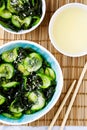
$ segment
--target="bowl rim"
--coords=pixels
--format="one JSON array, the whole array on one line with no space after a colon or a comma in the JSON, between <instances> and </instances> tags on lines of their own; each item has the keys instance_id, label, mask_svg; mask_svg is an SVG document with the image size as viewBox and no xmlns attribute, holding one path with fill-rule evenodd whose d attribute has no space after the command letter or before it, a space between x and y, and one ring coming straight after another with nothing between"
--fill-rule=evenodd
<instances>
[{"instance_id":1,"label":"bowl rim","mask_svg":"<svg viewBox=\"0 0 87 130\"><path fill-rule=\"evenodd\" d=\"M55 40L54 42L53 37L51 32L51 28L54 21L55 17L61 13L64 9L71 7L77 7L82 8L87 10L87 5L80 3L76 2L76 3L71 2L73 3L69 3L62 6L55 11L50 20L48 28L48 32L51 43L52 45L53 43L53 45L57 51L61 52L59 53L66 55L64 56L74 57L78 57L83 56L87 54L87 51L86 50L77 54L70 54L62 49L57 46L59 45L56 45Z\"/></svg>"},{"instance_id":2,"label":"bowl rim","mask_svg":"<svg viewBox=\"0 0 87 130\"><path fill-rule=\"evenodd\" d=\"M22 44L20 43L25 44L29 44L27 45L31 44L32 46L32 43L35 47L40 49L47 53L47 56L48 54L50 58L51 57L53 61L54 61L57 66L59 72L60 78L60 84L59 85L57 84L56 88L59 90L56 91L55 92L51 100L48 104L48 105L43 108L41 112L39 110L37 114L37 111L35 115L38 115L34 117L36 118L33 119L21 122L19 122L15 123L15 121L13 122L4 121L0 119L0 122L3 123L11 125L20 125L30 123L37 120L43 116L48 112L51 110L58 100L61 94L63 86L63 77L62 70L59 64L59 63L53 55L45 48L39 44L36 43L36 42L24 40L14 40L16 41L11 41L7 43L2 46L0 46L0 49L2 49L2 48L10 46L12 43L14 47L15 44ZM13 46L12 48L14 48ZM59 89L58 88L59 86Z\"/></svg>"},{"instance_id":3,"label":"bowl rim","mask_svg":"<svg viewBox=\"0 0 87 130\"><path fill-rule=\"evenodd\" d=\"M22 30L17 32L12 30L8 28L6 28L0 24L0 27L7 32L14 34L23 34L28 33L34 30L40 25L43 20L45 16L46 10L46 4L45 0L41 0L42 2L42 15L39 22L34 26L29 29L25 30Z\"/></svg>"}]
</instances>

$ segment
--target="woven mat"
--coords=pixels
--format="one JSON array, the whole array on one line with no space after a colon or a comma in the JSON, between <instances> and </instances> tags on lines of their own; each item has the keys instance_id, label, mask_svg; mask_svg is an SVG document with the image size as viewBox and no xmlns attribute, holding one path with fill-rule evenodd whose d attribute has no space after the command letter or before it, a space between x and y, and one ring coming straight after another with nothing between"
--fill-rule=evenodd
<instances>
[{"instance_id":1,"label":"woven mat","mask_svg":"<svg viewBox=\"0 0 87 130\"><path fill-rule=\"evenodd\" d=\"M87 4L87 0L46 0L46 2L47 8L45 17L43 21L39 27L34 31L31 32L24 35L14 35L6 32L1 29L0 30L0 45L2 45L10 41L17 40L30 40L36 42L41 45L48 49L55 57L58 61L62 69L64 78L64 85L61 96L60 97L58 101L55 106L51 109L49 113L48 113L44 116L38 120L32 123L26 125L34 126L38 126L49 125L61 102L68 89L70 85L73 80L74 79L78 79L84 65L87 59L87 56L85 56L78 58L73 58L67 57L59 53L52 45L49 39L48 33L48 29L49 21L51 17L55 10L62 6L63 5L67 3L74 2L78 2L82 3ZM87 73L86 76L84 78L77 96L72 108L66 124L67 125L87 126L87 89ZM56 125L60 125L65 114L70 98L69 98L62 111L60 115L55 124ZM2 122L0 125L3 125Z\"/></svg>"}]
</instances>

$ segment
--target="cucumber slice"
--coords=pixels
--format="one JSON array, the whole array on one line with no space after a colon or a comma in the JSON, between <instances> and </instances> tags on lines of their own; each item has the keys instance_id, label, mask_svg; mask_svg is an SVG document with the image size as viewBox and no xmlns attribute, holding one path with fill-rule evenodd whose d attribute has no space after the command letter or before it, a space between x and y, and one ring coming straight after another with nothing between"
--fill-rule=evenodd
<instances>
[{"instance_id":1,"label":"cucumber slice","mask_svg":"<svg viewBox=\"0 0 87 130\"><path fill-rule=\"evenodd\" d=\"M26 90L27 78L28 77L23 77L23 85Z\"/></svg>"},{"instance_id":2,"label":"cucumber slice","mask_svg":"<svg viewBox=\"0 0 87 130\"><path fill-rule=\"evenodd\" d=\"M17 84L18 86L19 82L11 81L13 82L4 83L1 85L3 88L7 88L16 87Z\"/></svg>"},{"instance_id":3,"label":"cucumber slice","mask_svg":"<svg viewBox=\"0 0 87 130\"><path fill-rule=\"evenodd\" d=\"M18 66L18 70L23 73L24 76L27 76L31 73L29 72L28 72L22 63L19 63Z\"/></svg>"},{"instance_id":4,"label":"cucumber slice","mask_svg":"<svg viewBox=\"0 0 87 130\"><path fill-rule=\"evenodd\" d=\"M45 74L52 78L52 80L55 80L56 76L54 71L52 70L54 69L49 68L48 66L45 70Z\"/></svg>"},{"instance_id":5,"label":"cucumber slice","mask_svg":"<svg viewBox=\"0 0 87 130\"><path fill-rule=\"evenodd\" d=\"M37 71L42 65L42 59L40 55L36 53L32 53L28 56L30 57L25 58L24 63L26 69L30 72Z\"/></svg>"},{"instance_id":6,"label":"cucumber slice","mask_svg":"<svg viewBox=\"0 0 87 130\"><path fill-rule=\"evenodd\" d=\"M2 105L5 101L6 100L5 97L0 94L0 105Z\"/></svg>"},{"instance_id":7,"label":"cucumber slice","mask_svg":"<svg viewBox=\"0 0 87 130\"><path fill-rule=\"evenodd\" d=\"M35 0L30 1L32 2L32 6L36 5L35 4Z\"/></svg>"},{"instance_id":8,"label":"cucumber slice","mask_svg":"<svg viewBox=\"0 0 87 130\"><path fill-rule=\"evenodd\" d=\"M0 16L5 19L10 19L12 15L8 10L4 10L0 12Z\"/></svg>"},{"instance_id":9,"label":"cucumber slice","mask_svg":"<svg viewBox=\"0 0 87 130\"><path fill-rule=\"evenodd\" d=\"M4 10L5 8L5 2L6 1L2 0L0 2L1 7L0 5L0 12Z\"/></svg>"},{"instance_id":10,"label":"cucumber slice","mask_svg":"<svg viewBox=\"0 0 87 130\"><path fill-rule=\"evenodd\" d=\"M15 49L8 51L7 51L3 53L2 54L2 59L7 62L11 62L15 61L18 55L17 53L17 49L15 47Z\"/></svg>"},{"instance_id":11,"label":"cucumber slice","mask_svg":"<svg viewBox=\"0 0 87 130\"><path fill-rule=\"evenodd\" d=\"M25 29L27 29L29 26L31 22L32 18L31 16L27 17L26 18L22 20L21 18L20 20L20 17L16 15L12 15L12 19L11 20L13 25L18 28L22 28L21 27L23 24Z\"/></svg>"},{"instance_id":12,"label":"cucumber slice","mask_svg":"<svg viewBox=\"0 0 87 130\"><path fill-rule=\"evenodd\" d=\"M33 26L37 25L39 23L40 19L41 18L37 16L33 16L34 21L36 21L31 25Z\"/></svg>"},{"instance_id":13,"label":"cucumber slice","mask_svg":"<svg viewBox=\"0 0 87 130\"><path fill-rule=\"evenodd\" d=\"M2 115L8 118L14 119L18 119L19 118L22 116L22 113L2 113Z\"/></svg>"},{"instance_id":14,"label":"cucumber slice","mask_svg":"<svg viewBox=\"0 0 87 130\"><path fill-rule=\"evenodd\" d=\"M31 22L32 18L31 16L27 17L23 20L23 23L26 30L29 26Z\"/></svg>"},{"instance_id":15,"label":"cucumber slice","mask_svg":"<svg viewBox=\"0 0 87 130\"><path fill-rule=\"evenodd\" d=\"M21 28L21 26L23 22L19 17L20 16L13 15L12 16L11 20L13 25L18 28Z\"/></svg>"},{"instance_id":16,"label":"cucumber slice","mask_svg":"<svg viewBox=\"0 0 87 130\"><path fill-rule=\"evenodd\" d=\"M8 118L10 118L14 119L14 118L11 114L7 113L2 113L2 115Z\"/></svg>"},{"instance_id":17,"label":"cucumber slice","mask_svg":"<svg viewBox=\"0 0 87 130\"><path fill-rule=\"evenodd\" d=\"M37 94L34 92L30 92L28 96L28 100L32 102L36 102L38 97L37 98Z\"/></svg>"},{"instance_id":18,"label":"cucumber slice","mask_svg":"<svg viewBox=\"0 0 87 130\"><path fill-rule=\"evenodd\" d=\"M16 11L11 5L11 0L7 0L7 9L12 13L16 13Z\"/></svg>"},{"instance_id":19,"label":"cucumber slice","mask_svg":"<svg viewBox=\"0 0 87 130\"><path fill-rule=\"evenodd\" d=\"M42 86L39 87L46 89L44 88L48 88L51 84L51 78L46 75L45 75L41 73L38 73L40 74L36 74L41 77L43 84Z\"/></svg>"},{"instance_id":20,"label":"cucumber slice","mask_svg":"<svg viewBox=\"0 0 87 130\"><path fill-rule=\"evenodd\" d=\"M31 108L31 110L32 112L37 111L41 109L45 106L45 99L43 95L40 91L37 91L37 97L38 95L36 102L35 103Z\"/></svg>"},{"instance_id":21,"label":"cucumber slice","mask_svg":"<svg viewBox=\"0 0 87 130\"><path fill-rule=\"evenodd\" d=\"M23 111L25 109L21 108L18 104L16 107L15 103L16 101L15 99L11 104L9 108L9 110L13 113L19 113Z\"/></svg>"},{"instance_id":22,"label":"cucumber slice","mask_svg":"<svg viewBox=\"0 0 87 130\"><path fill-rule=\"evenodd\" d=\"M22 112L18 113L13 113L13 116L18 119L19 118L22 116Z\"/></svg>"},{"instance_id":23,"label":"cucumber slice","mask_svg":"<svg viewBox=\"0 0 87 130\"><path fill-rule=\"evenodd\" d=\"M1 64L0 67L0 78L3 77L5 77L7 79L11 79L13 75L14 71L14 69L12 65L7 63L5 64Z\"/></svg>"},{"instance_id":24,"label":"cucumber slice","mask_svg":"<svg viewBox=\"0 0 87 130\"><path fill-rule=\"evenodd\" d=\"M31 114L31 110L29 110L31 109L27 110L26 109L25 114Z\"/></svg>"}]
</instances>

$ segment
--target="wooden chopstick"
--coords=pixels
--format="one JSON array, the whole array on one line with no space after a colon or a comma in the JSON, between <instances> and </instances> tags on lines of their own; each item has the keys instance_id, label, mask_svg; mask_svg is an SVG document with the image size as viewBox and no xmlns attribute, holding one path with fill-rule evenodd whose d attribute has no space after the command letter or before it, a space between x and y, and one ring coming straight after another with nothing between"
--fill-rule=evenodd
<instances>
[{"instance_id":1,"label":"wooden chopstick","mask_svg":"<svg viewBox=\"0 0 87 130\"><path fill-rule=\"evenodd\" d=\"M54 117L51 123L50 122L50 127L49 125L48 130L52 130L52 128L58 117L63 107L69 96L76 82L76 80L74 80L71 85L68 91L61 104Z\"/></svg>"},{"instance_id":2,"label":"wooden chopstick","mask_svg":"<svg viewBox=\"0 0 87 130\"><path fill-rule=\"evenodd\" d=\"M72 106L78 91L83 78L85 73L87 69L87 61L83 69L77 84L76 88L74 92L71 100L68 108L62 123L60 129L61 130L63 130L64 127L67 119ZM69 96L76 82L76 80L74 80L69 89L61 104L56 113L48 128L48 130L52 130L53 126L55 123L64 105L67 100L67 99Z\"/></svg>"},{"instance_id":3,"label":"wooden chopstick","mask_svg":"<svg viewBox=\"0 0 87 130\"><path fill-rule=\"evenodd\" d=\"M71 108L73 104L77 94L80 87L80 85L82 81L84 76L87 69L87 61L83 69L78 81L76 87L72 96L72 98L70 102L65 115L61 125L60 130L63 130L66 123L66 121L70 112Z\"/></svg>"}]
</instances>

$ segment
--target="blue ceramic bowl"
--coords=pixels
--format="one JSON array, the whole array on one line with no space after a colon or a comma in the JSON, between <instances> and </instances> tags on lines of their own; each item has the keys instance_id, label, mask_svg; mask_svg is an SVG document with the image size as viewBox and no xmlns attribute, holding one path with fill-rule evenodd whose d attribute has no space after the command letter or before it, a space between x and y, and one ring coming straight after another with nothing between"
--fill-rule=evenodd
<instances>
[{"instance_id":1,"label":"blue ceramic bowl","mask_svg":"<svg viewBox=\"0 0 87 130\"><path fill-rule=\"evenodd\" d=\"M56 76L56 80L57 84L56 86L56 90L51 100L47 105L46 107L39 111L33 114L28 115L24 115L19 119L16 120L5 117L1 115L0 116L0 122L12 125L19 125L29 123L34 121L38 119L47 113L55 104L59 98L60 95L62 90L63 82L63 78L61 69L57 61L52 54L43 47L36 43L29 41L24 41L20 40L18 41L13 41L6 44L0 47L0 53L4 53L2 52L12 49L16 47L21 47L25 48L28 47L33 49L44 57L49 63L55 72Z\"/></svg>"}]
</instances>

